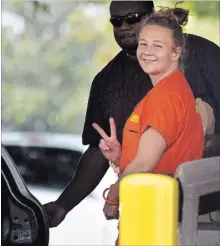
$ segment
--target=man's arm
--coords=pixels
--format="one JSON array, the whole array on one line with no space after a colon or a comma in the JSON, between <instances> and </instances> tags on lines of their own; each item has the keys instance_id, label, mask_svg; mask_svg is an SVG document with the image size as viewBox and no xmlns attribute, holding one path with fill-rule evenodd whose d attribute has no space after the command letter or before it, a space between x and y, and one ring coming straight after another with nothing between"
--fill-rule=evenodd
<instances>
[{"instance_id":1,"label":"man's arm","mask_svg":"<svg viewBox=\"0 0 220 246\"><path fill-rule=\"evenodd\" d=\"M108 161L104 157L100 151L98 147L90 146L80 159L76 173L72 180L65 189L60 196L55 202L50 202L44 205L45 210L47 215L49 226L50 228L58 226L65 218L68 212L70 211L84 199L88 195L94 190L101 180L107 171L109 166Z\"/></svg>"},{"instance_id":2,"label":"man's arm","mask_svg":"<svg viewBox=\"0 0 220 246\"><path fill-rule=\"evenodd\" d=\"M95 189L102 179L109 167L108 161L104 157L100 151L99 147L94 146L90 146L80 159L77 170L75 175L71 181L65 189L57 200L57 202L61 207L65 208L66 212L68 212L74 208L77 205L87 196Z\"/></svg>"},{"instance_id":3,"label":"man's arm","mask_svg":"<svg viewBox=\"0 0 220 246\"><path fill-rule=\"evenodd\" d=\"M87 109L82 137L83 144L89 144L89 148L87 150L82 156L79 161L76 173L71 181L57 200L57 204L58 204L62 207L68 212L74 208L77 205L88 195L94 190L101 180L105 174L109 166L108 161L104 157L100 150L98 145L100 140L100 137L94 129L93 130L92 123L97 122L105 128L108 123L106 124L103 114L100 101L100 90L101 82L103 79L103 73L101 72L96 75L93 81L91 86Z\"/></svg>"}]
</instances>

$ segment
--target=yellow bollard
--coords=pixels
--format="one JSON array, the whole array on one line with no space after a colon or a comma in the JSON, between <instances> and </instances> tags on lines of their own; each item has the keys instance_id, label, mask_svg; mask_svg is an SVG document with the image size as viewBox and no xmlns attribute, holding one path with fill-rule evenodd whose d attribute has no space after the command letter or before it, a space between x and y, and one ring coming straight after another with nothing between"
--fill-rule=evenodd
<instances>
[{"instance_id":1,"label":"yellow bollard","mask_svg":"<svg viewBox=\"0 0 220 246\"><path fill-rule=\"evenodd\" d=\"M178 246L178 234L177 230L178 222L178 184L176 180L168 176L160 174L143 174L135 174L127 176L121 181L120 188L120 202L121 206L119 232L119 246L125 246Z\"/></svg>"}]
</instances>

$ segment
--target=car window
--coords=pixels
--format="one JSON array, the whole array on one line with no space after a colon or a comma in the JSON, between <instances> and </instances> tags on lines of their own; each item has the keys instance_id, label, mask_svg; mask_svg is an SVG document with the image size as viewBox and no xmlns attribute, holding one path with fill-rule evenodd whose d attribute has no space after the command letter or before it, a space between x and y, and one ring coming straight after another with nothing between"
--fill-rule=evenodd
<instances>
[{"instance_id":1,"label":"car window","mask_svg":"<svg viewBox=\"0 0 220 246\"><path fill-rule=\"evenodd\" d=\"M17 166L21 175L22 175L24 179L27 184L36 185L40 185L52 187L57 187L62 188L68 184L75 172L78 164L79 159L82 154L80 151L76 151L67 149L56 148L46 147L34 147L14 146L10 146L4 145L6 149L9 153Z\"/></svg>"}]
</instances>

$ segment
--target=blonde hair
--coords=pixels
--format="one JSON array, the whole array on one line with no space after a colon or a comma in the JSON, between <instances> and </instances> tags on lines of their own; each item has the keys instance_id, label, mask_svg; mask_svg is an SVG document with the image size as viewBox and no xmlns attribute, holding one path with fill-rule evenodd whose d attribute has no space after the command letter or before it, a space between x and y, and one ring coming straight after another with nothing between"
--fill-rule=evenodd
<instances>
[{"instance_id":1,"label":"blonde hair","mask_svg":"<svg viewBox=\"0 0 220 246\"><path fill-rule=\"evenodd\" d=\"M173 37L175 45L175 47L180 47L181 49L181 54L179 60L179 65L183 70L183 62L185 50L186 39L183 30L182 26L184 26L187 24L189 11L181 8L174 8L162 7L157 11L156 11L146 18L142 25L141 30L144 26L149 25L155 25L165 27L169 29L173 32Z\"/></svg>"}]
</instances>

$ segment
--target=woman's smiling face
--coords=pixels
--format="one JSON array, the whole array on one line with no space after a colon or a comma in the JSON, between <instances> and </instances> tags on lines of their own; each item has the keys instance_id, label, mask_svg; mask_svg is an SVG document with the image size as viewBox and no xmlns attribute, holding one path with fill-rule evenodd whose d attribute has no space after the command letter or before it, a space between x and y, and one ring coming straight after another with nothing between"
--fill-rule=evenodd
<instances>
[{"instance_id":1,"label":"woman's smiling face","mask_svg":"<svg viewBox=\"0 0 220 246\"><path fill-rule=\"evenodd\" d=\"M142 28L139 36L139 40L137 52L137 57L140 65L144 71L150 75L158 75L166 73L172 65L178 65L179 53L175 47L174 42L173 36L173 32L169 28L163 27L156 25L147 25Z\"/></svg>"}]
</instances>

